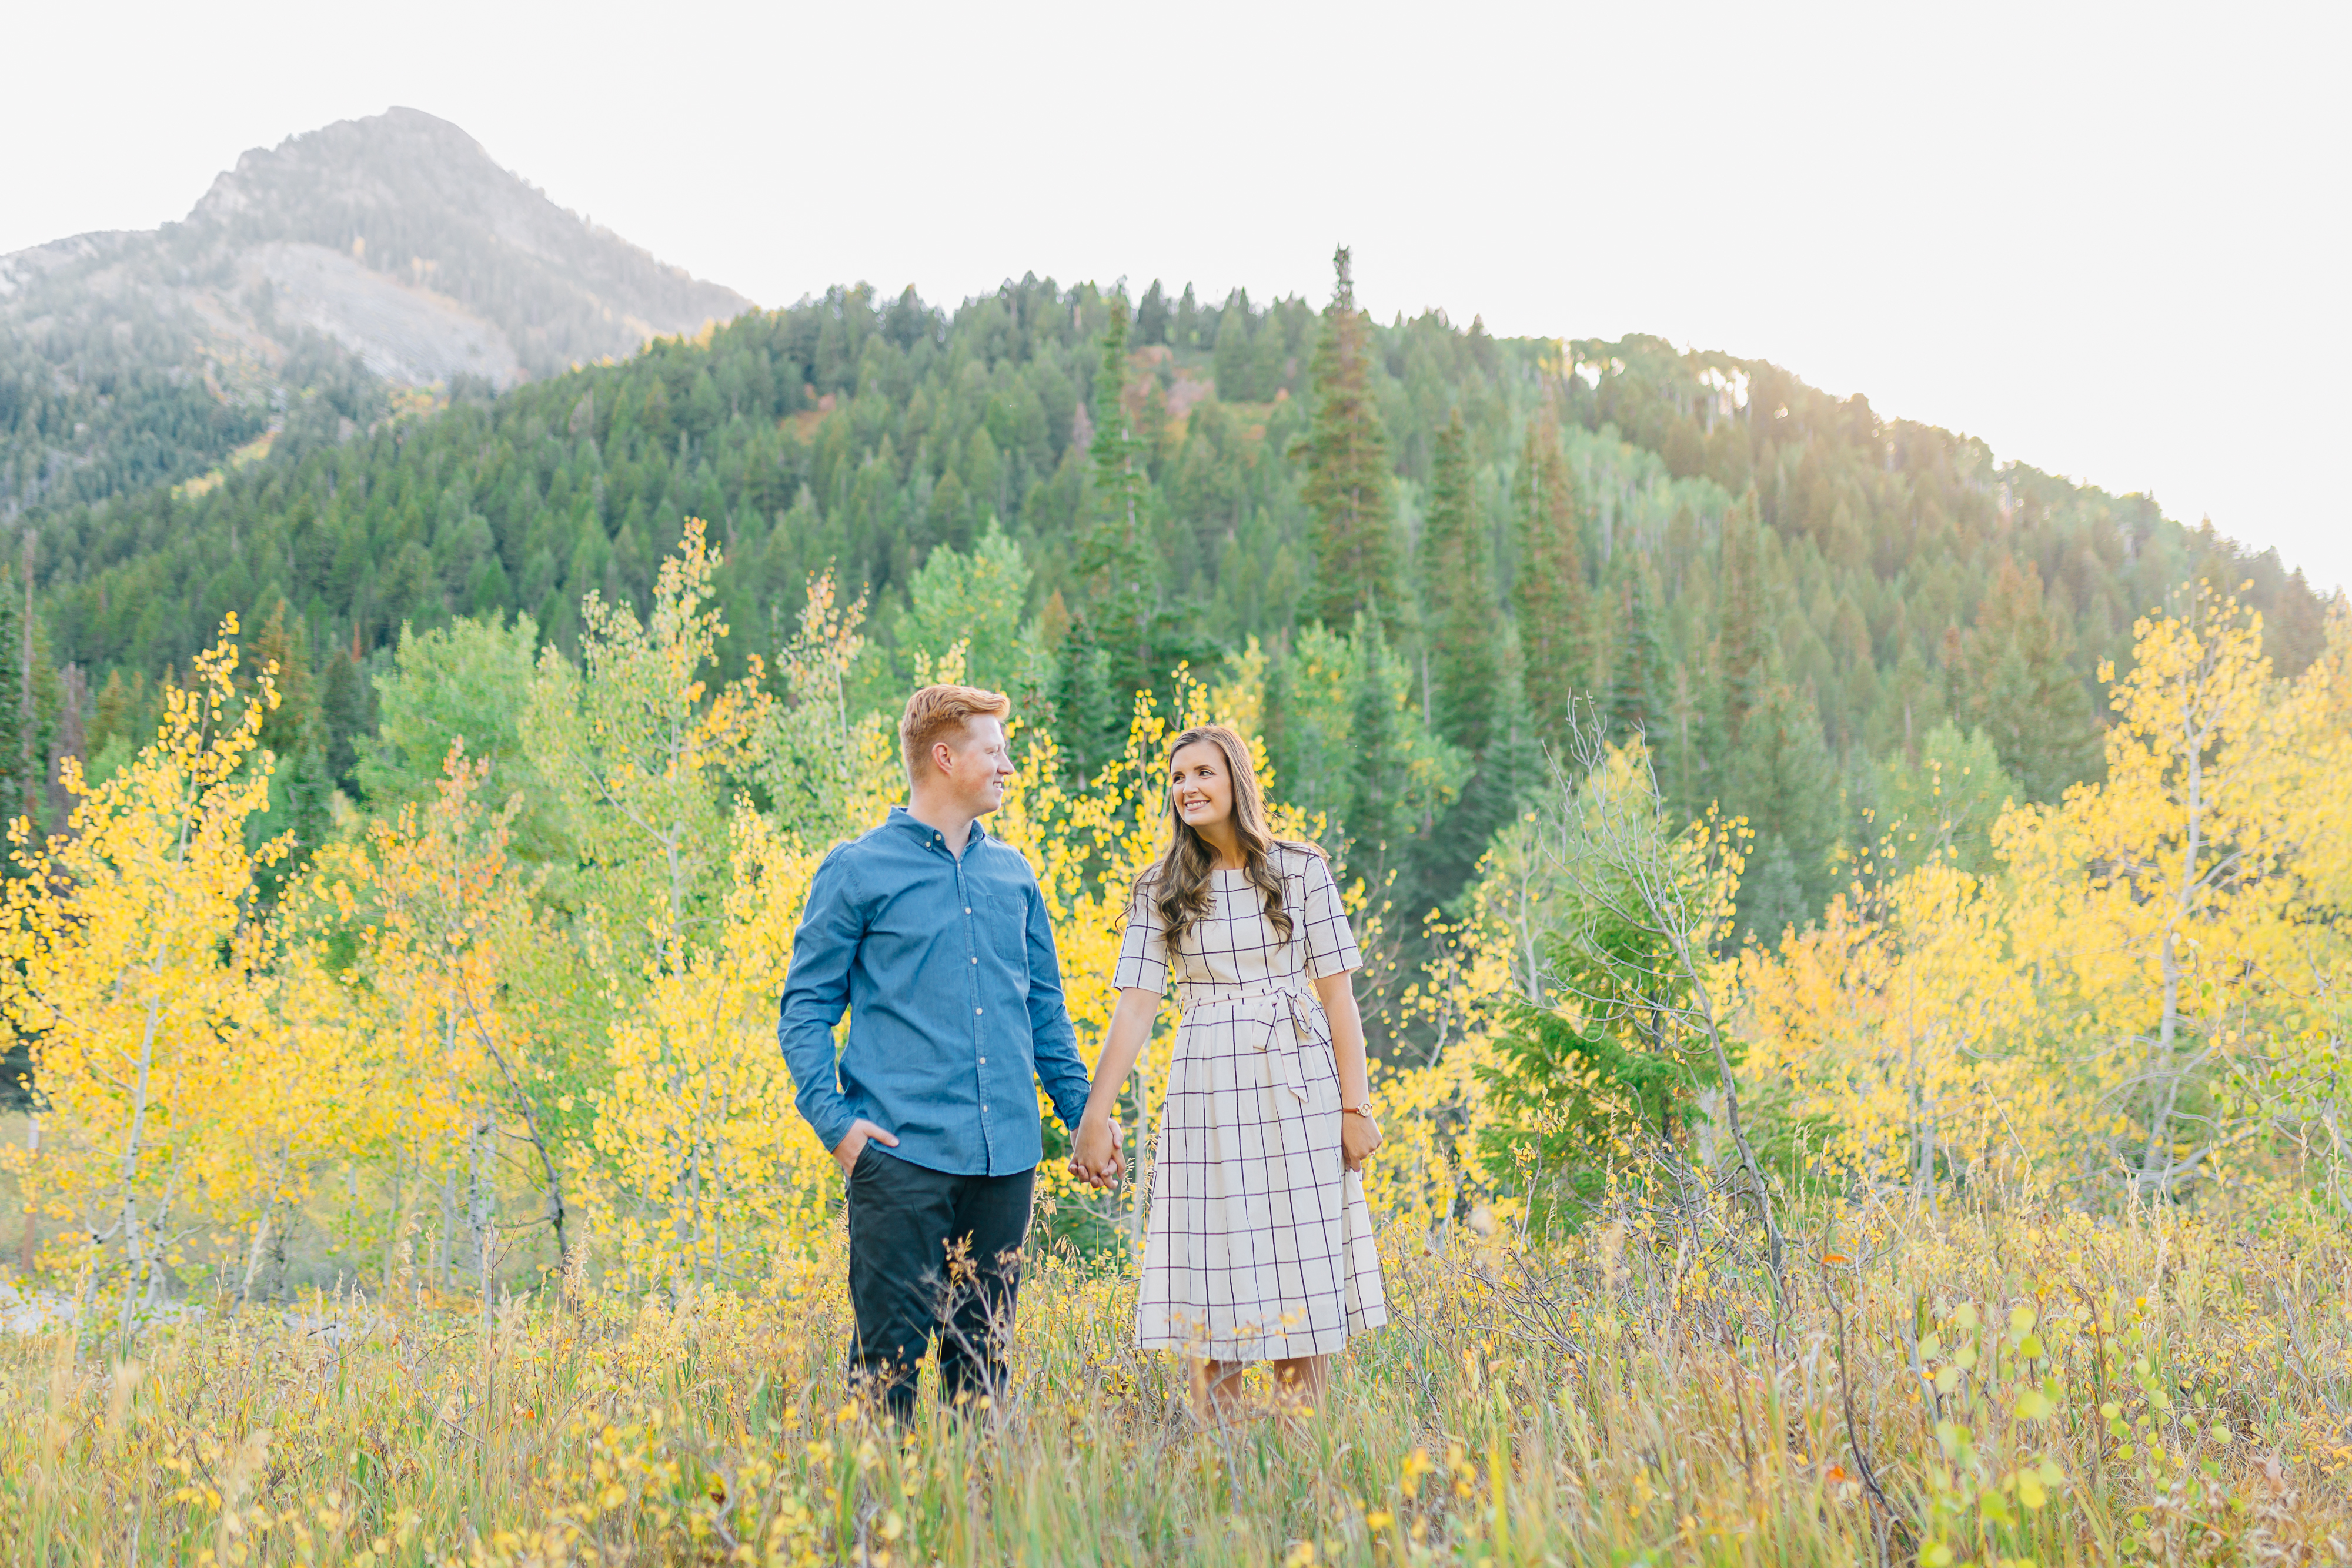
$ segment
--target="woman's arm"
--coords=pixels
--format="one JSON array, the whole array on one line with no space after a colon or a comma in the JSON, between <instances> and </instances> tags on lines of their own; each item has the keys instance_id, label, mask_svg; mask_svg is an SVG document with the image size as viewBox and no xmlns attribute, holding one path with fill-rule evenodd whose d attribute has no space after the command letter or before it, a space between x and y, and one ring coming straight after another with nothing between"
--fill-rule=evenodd
<instances>
[{"instance_id":1,"label":"woman's arm","mask_svg":"<svg viewBox=\"0 0 2352 1568\"><path fill-rule=\"evenodd\" d=\"M1161 1000L1160 993L1135 988L1123 988L1093 1074L1087 1102L1076 1136L1072 1165L1075 1175L1101 1186L1117 1181L1124 1158L1110 1112L1150 1032Z\"/></svg>"},{"instance_id":2,"label":"woman's arm","mask_svg":"<svg viewBox=\"0 0 2352 1568\"><path fill-rule=\"evenodd\" d=\"M1369 1112L1369 1075L1362 1024L1352 988L1352 971L1343 971L1318 978L1314 983L1331 1029L1341 1104L1341 1144L1344 1163L1349 1170L1360 1169L1363 1161L1381 1142L1381 1129L1369 1113L1356 1114L1356 1107Z\"/></svg>"}]
</instances>

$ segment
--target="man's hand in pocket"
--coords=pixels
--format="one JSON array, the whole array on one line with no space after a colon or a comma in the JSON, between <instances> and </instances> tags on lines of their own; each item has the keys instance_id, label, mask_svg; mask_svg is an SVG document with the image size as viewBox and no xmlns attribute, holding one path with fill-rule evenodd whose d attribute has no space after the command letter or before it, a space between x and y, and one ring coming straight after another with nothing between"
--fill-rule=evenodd
<instances>
[{"instance_id":1,"label":"man's hand in pocket","mask_svg":"<svg viewBox=\"0 0 2352 1568\"><path fill-rule=\"evenodd\" d=\"M859 1118L854 1122L851 1128L841 1143L832 1153L846 1176L853 1173L858 1158L869 1140L879 1143L886 1147L896 1147L898 1142L895 1135L868 1120Z\"/></svg>"}]
</instances>

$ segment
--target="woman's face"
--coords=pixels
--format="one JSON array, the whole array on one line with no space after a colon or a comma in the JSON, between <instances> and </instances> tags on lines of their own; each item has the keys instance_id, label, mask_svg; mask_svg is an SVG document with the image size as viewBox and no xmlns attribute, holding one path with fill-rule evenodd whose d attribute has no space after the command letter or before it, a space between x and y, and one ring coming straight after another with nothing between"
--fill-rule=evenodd
<instances>
[{"instance_id":1,"label":"woman's face","mask_svg":"<svg viewBox=\"0 0 2352 1568\"><path fill-rule=\"evenodd\" d=\"M1197 831L1229 820L1233 810L1233 783L1221 747L1202 740L1176 750L1170 762L1171 798L1179 816Z\"/></svg>"}]
</instances>

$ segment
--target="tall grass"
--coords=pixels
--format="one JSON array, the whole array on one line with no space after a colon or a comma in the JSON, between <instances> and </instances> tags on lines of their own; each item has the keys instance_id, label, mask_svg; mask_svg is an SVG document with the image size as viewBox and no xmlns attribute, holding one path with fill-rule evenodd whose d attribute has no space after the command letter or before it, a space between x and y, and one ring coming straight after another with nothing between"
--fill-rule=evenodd
<instances>
[{"instance_id":1,"label":"tall grass","mask_svg":"<svg viewBox=\"0 0 2352 1568\"><path fill-rule=\"evenodd\" d=\"M1131 1345L1132 1286L1121 1273L1050 1253L1034 1260L1024 1291L1007 1407L956 1416L930 1406L903 1438L848 1396L843 1364L848 1322L837 1249L751 1298L509 1300L486 1334L473 1305L317 1294L286 1311L210 1312L156 1325L129 1346L58 1331L0 1339L0 1558L11 1563L1217 1563L2336 1562L2352 1554L2352 1247L2329 1227L2230 1225L2184 1210L1961 1215L1930 1224L1850 1216L1792 1249L1784 1301L1742 1262L1726 1216L1627 1207L1558 1246L1460 1236L1443 1249L1392 1233L1388 1261L1396 1322L1350 1352L1320 1417L1196 1428L1179 1366Z\"/></svg>"}]
</instances>

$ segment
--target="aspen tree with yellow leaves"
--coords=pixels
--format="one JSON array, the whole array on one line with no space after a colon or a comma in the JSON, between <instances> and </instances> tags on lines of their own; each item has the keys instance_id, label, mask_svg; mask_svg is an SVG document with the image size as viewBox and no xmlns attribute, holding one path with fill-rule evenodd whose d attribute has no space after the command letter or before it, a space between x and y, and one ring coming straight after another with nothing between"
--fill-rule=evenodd
<instances>
[{"instance_id":1,"label":"aspen tree with yellow leaves","mask_svg":"<svg viewBox=\"0 0 2352 1568\"><path fill-rule=\"evenodd\" d=\"M803 1253L829 1230L828 1207L839 1189L839 1169L793 1109L795 1088L776 1055L774 1006L789 970L792 939L817 858L782 841L757 812L739 806L730 826L730 882L717 941L689 944L680 963L649 963L611 1029L611 1086L599 1095L588 1191L599 1221L632 1281L665 1286L678 1300L713 1286L757 1283L777 1261Z\"/></svg>"},{"instance_id":2,"label":"aspen tree with yellow leaves","mask_svg":"<svg viewBox=\"0 0 2352 1568\"><path fill-rule=\"evenodd\" d=\"M1785 935L1776 953L1751 948L1742 956L1748 1028L1759 1045L1758 1069L1784 1075L1794 1091L1793 1110L1830 1134L1831 1146L1817 1151L1836 1174L1906 1193L1913 1211L1934 1215L1942 1186L1957 1172L1980 1173L1987 1156L2006 1152L2021 1124L2042 1135L2032 1146L2047 1151L2068 1096L2052 1093L2022 1044L2034 1003L2029 975L2012 956L2003 902L1954 865L1931 861L1874 889L1859 883L1833 900L1816 927Z\"/></svg>"},{"instance_id":3,"label":"aspen tree with yellow leaves","mask_svg":"<svg viewBox=\"0 0 2352 1568\"><path fill-rule=\"evenodd\" d=\"M2281 874L2304 848L2292 830L2300 767L2290 705L2281 703L2262 650L2260 620L2199 583L2189 588L2178 613L2143 618L2135 628L2135 664L2112 690L2105 783L2075 786L2057 807L2015 809L1997 823L1994 836L2017 883L2016 939L2021 951L2040 956L2063 1031L2080 1039L2103 1102L2109 1158L2144 1192L2169 1195L2219 1149L2226 1135L2209 1092L2235 1033L2273 991L2292 876Z\"/></svg>"},{"instance_id":4,"label":"aspen tree with yellow leaves","mask_svg":"<svg viewBox=\"0 0 2352 1568\"><path fill-rule=\"evenodd\" d=\"M780 1236L814 1237L818 1226L790 1199L793 1151L814 1143L790 1111L792 1087L772 1047L772 1010L810 869L730 795L755 772L775 717L759 659L748 676L712 692L707 675L727 629L710 601L719 558L708 549L702 522L689 518L679 552L663 563L646 619L590 595L578 669L551 649L541 663L524 739L562 794L580 851L587 976L603 992L607 1010L600 1082L587 1091L596 1113L590 1137L571 1150L572 1179L631 1272L680 1291L744 1280L783 1248ZM823 641L836 656L854 652L855 624L819 610ZM767 1009L766 1044L747 1032L761 1009Z\"/></svg>"},{"instance_id":5,"label":"aspen tree with yellow leaves","mask_svg":"<svg viewBox=\"0 0 2352 1568\"><path fill-rule=\"evenodd\" d=\"M37 844L21 818L10 829L20 874L7 882L0 1007L11 1034L29 1040L57 1136L41 1153L47 1207L70 1228L58 1240L61 1268L117 1294L117 1331L128 1334L141 1311L154 1305L211 1224L247 1222L257 1202L266 1212L292 1174L274 1130L282 1123L266 1090L278 1076L255 1071L278 1051L269 1013L269 935L254 915L255 867L280 848L247 849L246 822L267 806L268 770L247 766L274 690L273 671L260 671L252 704L236 693L236 622L231 616L215 644L194 663L187 683L167 691L160 735L127 768L92 789L69 762L65 783L77 799L67 833Z\"/></svg>"},{"instance_id":6,"label":"aspen tree with yellow leaves","mask_svg":"<svg viewBox=\"0 0 2352 1568\"><path fill-rule=\"evenodd\" d=\"M453 745L431 799L370 823L359 841L331 846L310 883L347 924L359 924L360 962L344 1004L365 1021L373 1048L353 1053L375 1063L375 1093L390 1115L369 1146L385 1165L393 1212L384 1268L387 1291L405 1266L415 1177L461 1177L465 1185L463 1262L472 1271L486 1315L495 1273L502 1187L519 1185L535 1193L539 1213L529 1224L548 1226L559 1274L570 1257L572 1208L547 1104L551 1090L541 1043L508 983L516 951L535 937L529 884L506 855L517 799L494 810L482 800L490 764L467 760L460 743Z\"/></svg>"}]
</instances>

